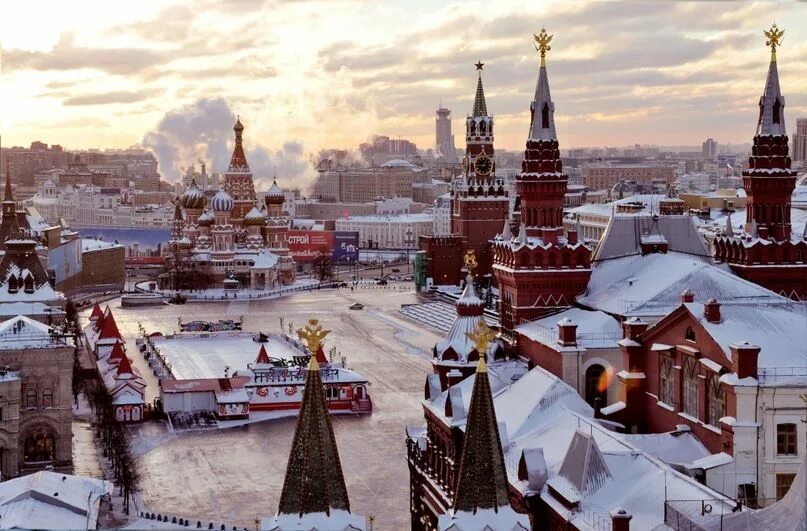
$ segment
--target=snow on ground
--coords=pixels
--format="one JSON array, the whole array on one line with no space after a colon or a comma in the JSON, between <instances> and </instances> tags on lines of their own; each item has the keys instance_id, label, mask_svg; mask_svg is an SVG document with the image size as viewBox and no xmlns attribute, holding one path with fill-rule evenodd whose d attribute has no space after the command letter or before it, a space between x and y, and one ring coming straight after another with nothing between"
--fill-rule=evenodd
<instances>
[{"instance_id":1,"label":"snow on ground","mask_svg":"<svg viewBox=\"0 0 807 531\"><path fill-rule=\"evenodd\" d=\"M291 285L281 286L265 289L257 289L243 288L236 291L225 291L224 288L214 288L202 290L181 291L189 300L204 301L216 301L238 299L259 300L276 298L296 292L316 288L320 282L318 280L309 278L298 279ZM167 296L173 295L177 290L150 290L149 286L152 282L146 281L136 285L138 290L146 292L161 293Z\"/></svg>"},{"instance_id":2,"label":"snow on ground","mask_svg":"<svg viewBox=\"0 0 807 531\"><path fill-rule=\"evenodd\" d=\"M399 312L408 318L417 322L425 324L442 332L447 332L451 327L457 317L456 309L453 305L446 302L430 302L421 304L414 304L403 306ZM495 320L486 315L484 317L489 326L496 326Z\"/></svg>"},{"instance_id":3,"label":"snow on ground","mask_svg":"<svg viewBox=\"0 0 807 531\"><path fill-rule=\"evenodd\" d=\"M254 341L252 333L186 333L151 339L154 345L171 365L173 376L178 379L223 378L226 366L230 368L230 374L238 370L246 369L247 364L255 361L262 344ZM268 343L263 343L270 357L289 359L303 354L292 345L276 335L270 335Z\"/></svg>"}]
</instances>

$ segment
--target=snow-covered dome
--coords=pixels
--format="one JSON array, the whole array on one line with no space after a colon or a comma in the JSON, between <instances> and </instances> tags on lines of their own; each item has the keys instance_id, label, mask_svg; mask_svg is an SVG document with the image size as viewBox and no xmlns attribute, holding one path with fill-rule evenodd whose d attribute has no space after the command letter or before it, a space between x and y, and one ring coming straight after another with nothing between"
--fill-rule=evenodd
<instances>
[{"instance_id":1,"label":"snow-covered dome","mask_svg":"<svg viewBox=\"0 0 807 531\"><path fill-rule=\"evenodd\" d=\"M245 215L244 220L246 225L263 225L265 222L265 217L255 206Z\"/></svg>"},{"instance_id":2,"label":"snow-covered dome","mask_svg":"<svg viewBox=\"0 0 807 531\"><path fill-rule=\"evenodd\" d=\"M206 201L205 195L198 187L194 179L183 194L180 197L180 204L186 209L200 209L204 208Z\"/></svg>"},{"instance_id":3,"label":"snow-covered dome","mask_svg":"<svg viewBox=\"0 0 807 531\"><path fill-rule=\"evenodd\" d=\"M211 226L214 222L214 217L209 210L205 210L198 218L197 221L198 225L203 226Z\"/></svg>"},{"instance_id":4,"label":"snow-covered dome","mask_svg":"<svg viewBox=\"0 0 807 531\"><path fill-rule=\"evenodd\" d=\"M381 165L382 168L394 168L413 167L414 165L408 161L401 159L392 159Z\"/></svg>"},{"instance_id":5,"label":"snow-covered dome","mask_svg":"<svg viewBox=\"0 0 807 531\"><path fill-rule=\"evenodd\" d=\"M268 191L266 196L275 197L282 197L283 195L283 191L279 186L276 181L276 179L273 179L273 181L272 185Z\"/></svg>"},{"instance_id":6,"label":"snow-covered dome","mask_svg":"<svg viewBox=\"0 0 807 531\"><path fill-rule=\"evenodd\" d=\"M221 188L216 194L211 201L211 205L214 211L219 212L230 212L234 207L234 201L228 193Z\"/></svg>"}]
</instances>

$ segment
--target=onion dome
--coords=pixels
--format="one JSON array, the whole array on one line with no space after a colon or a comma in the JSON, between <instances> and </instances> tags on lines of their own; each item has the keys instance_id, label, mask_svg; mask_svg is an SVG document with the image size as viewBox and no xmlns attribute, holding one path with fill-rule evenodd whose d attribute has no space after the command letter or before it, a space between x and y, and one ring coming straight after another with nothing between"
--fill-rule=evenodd
<instances>
[{"instance_id":1,"label":"onion dome","mask_svg":"<svg viewBox=\"0 0 807 531\"><path fill-rule=\"evenodd\" d=\"M197 224L200 226L211 226L214 222L214 217L209 210L205 210L197 219Z\"/></svg>"},{"instance_id":2,"label":"onion dome","mask_svg":"<svg viewBox=\"0 0 807 531\"><path fill-rule=\"evenodd\" d=\"M266 202L270 204L281 204L285 201L285 197L282 189L278 185L275 178L272 185L266 194Z\"/></svg>"},{"instance_id":3,"label":"onion dome","mask_svg":"<svg viewBox=\"0 0 807 531\"><path fill-rule=\"evenodd\" d=\"M180 204L186 209L200 209L204 208L206 201L205 195L197 185L194 179L183 194L180 197Z\"/></svg>"},{"instance_id":4,"label":"onion dome","mask_svg":"<svg viewBox=\"0 0 807 531\"><path fill-rule=\"evenodd\" d=\"M211 205L214 211L219 212L229 212L233 210L234 206L234 201L230 195L225 191L221 188L216 194L211 201Z\"/></svg>"},{"instance_id":5,"label":"onion dome","mask_svg":"<svg viewBox=\"0 0 807 531\"><path fill-rule=\"evenodd\" d=\"M245 225L256 225L260 226L265 224L265 217L255 206L245 215L244 219Z\"/></svg>"}]
</instances>

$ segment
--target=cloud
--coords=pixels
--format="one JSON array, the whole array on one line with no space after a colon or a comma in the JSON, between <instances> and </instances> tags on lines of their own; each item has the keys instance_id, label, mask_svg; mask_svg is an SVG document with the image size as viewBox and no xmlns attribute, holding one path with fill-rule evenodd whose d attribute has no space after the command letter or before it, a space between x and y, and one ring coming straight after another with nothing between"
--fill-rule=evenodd
<instances>
[{"instance_id":1,"label":"cloud","mask_svg":"<svg viewBox=\"0 0 807 531\"><path fill-rule=\"evenodd\" d=\"M11 49L4 52L4 66L12 70L65 70L94 69L121 75L134 74L148 67L159 63L164 60L164 54L147 48L92 48L75 45L73 34L63 34L51 50L46 52Z\"/></svg>"},{"instance_id":2,"label":"cloud","mask_svg":"<svg viewBox=\"0 0 807 531\"><path fill-rule=\"evenodd\" d=\"M144 100L154 95L155 91L118 91L102 93L88 94L73 96L62 101L63 105L71 106L94 105L100 105L120 103L131 103Z\"/></svg>"},{"instance_id":3,"label":"cloud","mask_svg":"<svg viewBox=\"0 0 807 531\"><path fill-rule=\"evenodd\" d=\"M184 169L199 160L210 161L211 171L224 173L228 167L232 151L233 127L236 117L229 105L223 98L210 99L200 99L190 104L172 110L165 114L155 128L144 136L142 145L155 151L162 176L170 181L178 181ZM244 118L244 149L258 190L268 188L273 175L277 175L280 185L308 186L315 173L304 150L303 144L297 141L287 141L279 149L273 150L258 144L249 135L249 121Z\"/></svg>"}]
</instances>

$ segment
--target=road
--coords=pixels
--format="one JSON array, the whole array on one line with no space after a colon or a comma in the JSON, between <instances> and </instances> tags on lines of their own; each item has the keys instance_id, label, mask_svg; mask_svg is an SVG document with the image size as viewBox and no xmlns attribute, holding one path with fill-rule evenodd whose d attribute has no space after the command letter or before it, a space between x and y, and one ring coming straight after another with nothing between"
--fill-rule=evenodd
<instances>
[{"instance_id":1,"label":"road","mask_svg":"<svg viewBox=\"0 0 807 531\"><path fill-rule=\"evenodd\" d=\"M276 300L203 303L142 309L121 309L118 299L111 303L118 326L129 342L130 355L147 378L149 401L156 393L156 384L144 360L133 348L139 322L149 331L176 331L178 315L185 321L245 317L244 330L279 332L279 316L299 327L310 317L317 317L331 333L326 340L326 349L335 346L347 359L347 364L370 379L374 411L370 416L339 415L332 418L353 513L375 516L375 529L405 529L409 527L409 475L405 460L404 427L423 423L422 405L425 376L431 369L430 352L439 335L401 318L397 313L401 304L418 302L413 291L393 285L386 287L370 286L352 291L348 289L307 292ZM257 517L274 515L277 507L295 423L293 418L204 433L165 434L164 428L153 423L143 428L142 444L147 450L142 457L142 498L152 510L253 528ZM365 310L347 310L354 301L365 304Z\"/></svg>"}]
</instances>

